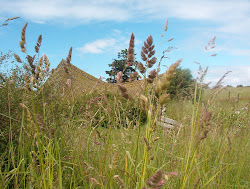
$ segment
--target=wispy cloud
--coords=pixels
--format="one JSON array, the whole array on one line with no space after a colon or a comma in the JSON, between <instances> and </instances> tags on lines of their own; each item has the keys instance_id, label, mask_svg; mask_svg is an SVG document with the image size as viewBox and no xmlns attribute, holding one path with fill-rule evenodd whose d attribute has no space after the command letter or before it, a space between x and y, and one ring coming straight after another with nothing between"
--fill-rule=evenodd
<instances>
[{"instance_id":1,"label":"wispy cloud","mask_svg":"<svg viewBox=\"0 0 250 189\"><path fill-rule=\"evenodd\" d=\"M6 0L2 0L0 11L1 14L10 13L25 17L33 21L42 21L47 22L51 20L62 22L66 20L76 20L80 23L93 20L100 21L120 21L153 19L156 18L164 19L167 17L178 18L188 20L202 20L211 21L223 24L219 29L220 31L227 32L242 32L238 26L240 25L244 26L246 33L248 28L250 20L249 19L250 2L247 0L237 0L239 1L232 0L224 1L212 0L208 1L202 0L186 0L188 1L180 0L171 1L161 0L155 0L152 4L152 0L94 0L90 1L86 0L79 1L63 0L22 0L24 1L14 0L10 1Z\"/></svg>"},{"instance_id":2,"label":"wispy cloud","mask_svg":"<svg viewBox=\"0 0 250 189\"><path fill-rule=\"evenodd\" d=\"M86 53L90 53L99 54L103 53L111 47L113 47L116 43L116 39L112 38L108 38L106 39L98 39L92 42L87 43L85 44L81 47L80 47L76 49L80 51L80 52L85 54Z\"/></svg>"},{"instance_id":3,"label":"wispy cloud","mask_svg":"<svg viewBox=\"0 0 250 189\"><path fill-rule=\"evenodd\" d=\"M223 86L224 85L229 85L236 86L241 84L245 86L250 84L250 74L249 76L250 70L250 65L239 65L237 66L226 66L228 67L222 66L218 66L211 68L208 69L208 72L206 78L206 82L212 82L211 86L212 85L216 84L223 75L225 73L228 71L231 71L224 80Z\"/></svg>"},{"instance_id":4,"label":"wispy cloud","mask_svg":"<svg viewBox=\"0 0 250 189\"><path fill-rule=\"evenodd\" d=\"M88 54L86 53L96 54L111 53L116 55L117 53L126 48L128 48L129 44L129 40L130 34L122 32L122 31L117 29L113 29L109 34L110 37L106 38L98 39L84 44L80 47L76 48L81 54ZM135 41L135 45L139 45L141 42L140 40L136 39Z\"/></svg>"}]
</instances>

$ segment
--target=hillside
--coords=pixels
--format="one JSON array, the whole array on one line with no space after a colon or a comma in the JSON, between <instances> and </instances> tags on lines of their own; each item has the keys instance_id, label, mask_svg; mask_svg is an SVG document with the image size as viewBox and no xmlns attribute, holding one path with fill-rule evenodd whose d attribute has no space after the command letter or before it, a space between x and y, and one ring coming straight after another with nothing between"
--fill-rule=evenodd
<instances>
[{"instance_id":1,"label":"hillside","mask_svg":"<svg viewBox=\"0 0 250 189\"><path fill-rule=\"evenodd\" d=\"M64 59L62 59L62 60L54 71L54 72L50 77L45 84L45 86L49 86L48 85L52 86L55 91L59 94L64 97L74 94L74 96L80 95L86 93L101 93L105 91L106 92L117 92L117 88L116 84L113 84L107 83L99 79L98 79L82 70L71 64L68 64L67 63ZM128 93L132 96L139 93L142 85L143 85L143 81L139 80L141 81L127 82L122 84L128 89ZM63 66L67 64L68 72L67 74Z\"/></svg>"}]
</instances>

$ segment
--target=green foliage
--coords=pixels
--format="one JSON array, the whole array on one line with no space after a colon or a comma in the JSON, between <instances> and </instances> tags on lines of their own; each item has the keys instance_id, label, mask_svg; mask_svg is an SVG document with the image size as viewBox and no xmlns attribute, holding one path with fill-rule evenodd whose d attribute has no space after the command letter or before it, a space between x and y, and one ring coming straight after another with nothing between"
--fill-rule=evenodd
<instances>
[{"instance_id":1,"label":"green foliage","mask_svg":"<svg viewBox=\"0 0 250 189\"><path fill-rule=\"evenodd\" d=\"M135 69L130 66L128 67L126 66L127 62L127 53L128 53L127 49L123 50L120 50L122 51L118 53L118 55L117 59L114 59L112 64L109 64L109 67L111 67L111 69L110 71L106 71L106 74L110 75L108 76L110 77L105 80L110 83L116 83L116 78L117 73L121 71L123 73L122 76L122 82L124 82L128 80L130 74L136 71ZM137 64L137 61L134 62L135 68Z\"/></svg>"},{"instance_id":2,"label":"green foliage","mask_svg":"<svg viewBox=\"0 0 250 189\"><path fill-rule=\"evenodd\" d=\"M173 78L170 83L170 85L167 90L168 92L171 96L171 98L173 98L181 96L185 96L193 94L194 82L193 77L190 70L188 69L177 68L175 71L175 74Z\"/></svg>"},{"instance_id":3,"label":"green foliage","mask_svg":"<svg viewBox=\"0 0 250 189\"><path fill-rule=\"evenodd\" d=\"M148 97L141 98L141 103L137 98L127 100L114 93L103 91L99 93L91 93L79 95L75 97L70 86L72 96L63 97L51 86L52 82L47 82L46 95L43 87L38 90L25 90L16 88L14 77L5 77L0 87L1 125L8 129L1 130L1 136L8 137L5 142L1 141L0 164L0 188L139 188L247 188L249 184L249 162L248 158L249 150L249 88L231 88L230 98L227 90L203 90L196 85L193 103L189 100L176 99L167 102L166 115L181 123L171 130L160 126L157 117L160 112L159 104L153 105L156 101L154 96L149 93ZM177 86L192 78L189 71L180 70L174 83ZM173 88L180 93L180 88ZM231 97L237 97L237 102ZM226 101L227 107L223 106Z\"/></svg>"}]
</instances>

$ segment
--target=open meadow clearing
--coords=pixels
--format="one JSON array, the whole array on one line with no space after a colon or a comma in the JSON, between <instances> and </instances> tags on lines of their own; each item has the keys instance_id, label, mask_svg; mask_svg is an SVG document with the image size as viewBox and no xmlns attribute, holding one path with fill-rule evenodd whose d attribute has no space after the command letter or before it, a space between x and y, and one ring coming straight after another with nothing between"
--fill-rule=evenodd
<instances>
[{"instance_id":1,"label":"open meadow clearing","mask_svg":"<svg viewBox=\"0 0 250 189\"><path fill-rule=\"evenodd\" d=\"M22 28L20 46L23 56L13 53L1 55L1 67L4 63L13 65L11 69L2 69L0 75L0 189L12 188L65 189L71 188L75 189L90 188L113 189L122 188L127 189L194 188L249 188L250 152L249 140L250 136L250 86L224 87L222 84L229 71L224 74L214 87L210 87L204 80L208 70L202 68L200 63L196 62L199 66L199 77L193 78L190 70L181 68L182 59L177 59L169 65L164 67L165 71L160 73L162 59L166 58L163 51L163 58L155 57L155 46L151 35L144 41L141 52L142 63L135 61L135 38L132 32L129 43L129 48L118 53L118 57L124 56L124 59L115 60L111 65L110 78L105 82L83 71L71 63L72 46L65 61L63 59L55 69L50 70L50 62L46 54L41 55L39 50L42 42L42 34L38 38L34 55L28 54L26 39L27 22ZM216 37L213 37L205 48L213 49ZM115 62L122 69L115 72ZM163 29L166 33L168 26L168 19ZM22 65L14 67L13 62ZM217 56L209 51L209 56ZM129 74L125 75L127 69Z\"/></svg>"}]
</instances>

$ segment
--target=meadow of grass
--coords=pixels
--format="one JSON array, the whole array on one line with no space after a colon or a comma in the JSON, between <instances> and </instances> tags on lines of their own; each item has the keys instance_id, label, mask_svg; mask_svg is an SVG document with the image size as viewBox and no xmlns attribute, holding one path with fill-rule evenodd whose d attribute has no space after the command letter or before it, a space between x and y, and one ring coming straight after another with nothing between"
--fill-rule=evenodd
<instances>
[{"instance_id":1,"label":"meadow of grass","mask_svg":"<svg viewBox=\"0 0 250 189\"><path fill-rule=\"evenodd\" d=\"M74 95L74 93L66 99L61 97L53 87L41 85L42 76L48 73L49 63L44 55L36 64L30 55L27 73L23 79L24 88L17 88L15 78L5 79L0 88L1 102L1 121L0 188L139 188L249 188L249 128L250 124L249 113L250 87L234 88L203 89L201 83L196 82L196 86L192 98L183 98L169 99L165 90L174 74L174 70L180 64L181 60L176 61L161 78L155 81L155 85L146 84L140 95L131 97L122 83L118 82L121 95L116 92L107 92L103 91L89 94ZM183 126L170 129L161 127L158 122L163 107L167 107L164 115L176 120ZM145 67L149 68L156 62L149 56L145 58L146 63ZM65 73L70 72L71 51L66 62ZM22 37L21 48L25 52L26 38ZM158 79L153 76L155 72L149 72L149 80ZM145 47L149 49L152 44L149 37ZM67 83L70 90L72 83ZM24 28L21 35L25 34ZM128 51L133 54L132 50Z\"/></svg>"}]
</instances>

